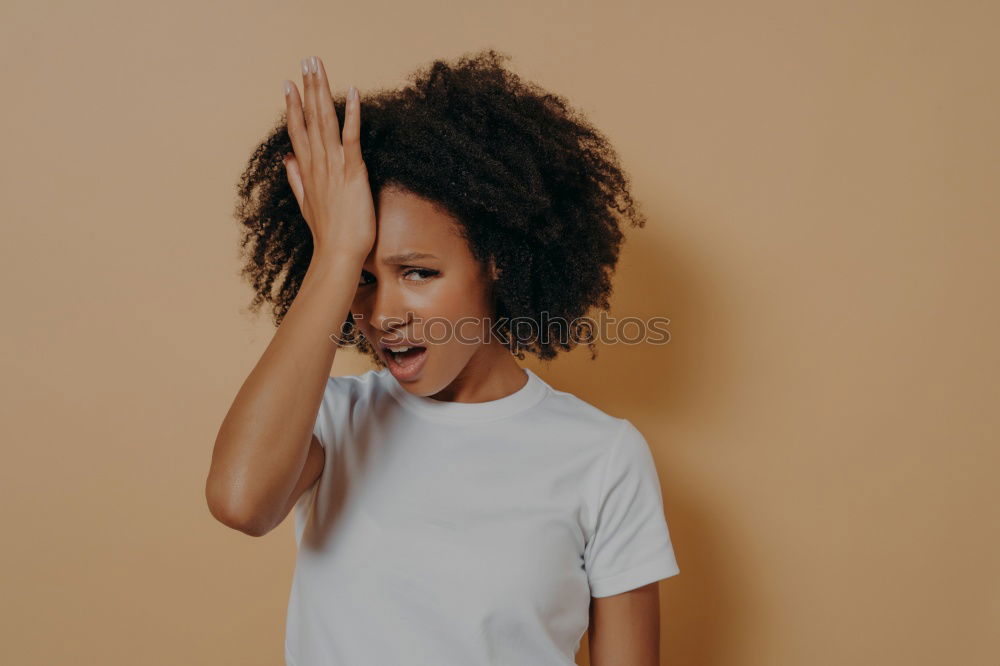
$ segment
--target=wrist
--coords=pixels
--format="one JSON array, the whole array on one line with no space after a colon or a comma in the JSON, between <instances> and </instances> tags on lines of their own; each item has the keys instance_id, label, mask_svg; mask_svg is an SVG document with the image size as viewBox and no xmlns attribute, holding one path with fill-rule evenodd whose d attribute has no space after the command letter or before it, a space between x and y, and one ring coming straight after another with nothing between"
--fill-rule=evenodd
<instances>
[{"instance_id":1,"label":"wrist","mask_svg":"<svg viewBox=\"0 0 1000 666\"><path fill-rule=\"evenodd\" d=\"M316 264L346 266L359 271L366 258L358 253L349 251L339 247L327 247L322 246L314 248L310 264Z\"/></svg>"}]
</instances>

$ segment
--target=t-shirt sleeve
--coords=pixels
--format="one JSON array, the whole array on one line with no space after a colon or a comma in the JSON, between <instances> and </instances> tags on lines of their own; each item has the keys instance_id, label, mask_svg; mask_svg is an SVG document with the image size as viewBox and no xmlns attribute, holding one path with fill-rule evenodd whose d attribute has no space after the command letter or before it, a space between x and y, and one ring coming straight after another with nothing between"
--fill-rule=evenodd
<instances>
[{"instance_id":1,"label":"t-shirt sleeve","mask_svg":"<svg viewBox=\"0 0 1000 666\"><path fill-rule=\"evenodd\" d=\"M654 460L646 440L630 421L625 419L616 441L609 452L596 508L596 520L591 537L585 548L584 561L592 597L604 597L624 592L680 573L663 510L661 488Z\"/></svg>"},{"instance_id":2,"label":"t-shirt sleeve","mask_svg":"<svg viewBox=\"0 0 1000 666\"><path fill-rule=\"evenodd\" d=\"M325 449L329 449L330 439L329 430L332 416L331 411L332 407L331 402L334 381L332 377L328 377L314 426L313 433Z\"/></svg>"},{"instance_id":3,"label":"t-shirt sleeve","mask_svg":"<svg viewBox=\"0 0 1000 666\"><path fill-rule=\"evenodd\" d=\"M298 499L293 510L295 517L295 541L300 544L313 502L327 472L335 462L336 456L332 453L343 438L342 427L346 420L346 413L349 407L350 388L349 379L338 377L328 377L313 429L313 433L325 451L325 468L323 473Z\"/></svg>"}]
</instances>

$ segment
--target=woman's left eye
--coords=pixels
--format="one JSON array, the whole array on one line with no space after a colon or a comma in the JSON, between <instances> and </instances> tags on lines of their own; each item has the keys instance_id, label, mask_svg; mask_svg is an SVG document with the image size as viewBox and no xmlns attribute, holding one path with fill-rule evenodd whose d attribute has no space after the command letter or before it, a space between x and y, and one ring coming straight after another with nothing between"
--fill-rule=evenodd
<instances>
[{"instance_id":1,"label":"woman's left eye","mask_svg":"<svg viewBox=\"0 0 1000 666\"><path fill-rule=\"evenodd\" d=\"M437 274L437 271L432 270L428 269L410 269L404 272L404 275L408 280L410 275L415 274L421 274L422 277L419 279L409 281L423 281Z\"/></svg>"}]
</instances>

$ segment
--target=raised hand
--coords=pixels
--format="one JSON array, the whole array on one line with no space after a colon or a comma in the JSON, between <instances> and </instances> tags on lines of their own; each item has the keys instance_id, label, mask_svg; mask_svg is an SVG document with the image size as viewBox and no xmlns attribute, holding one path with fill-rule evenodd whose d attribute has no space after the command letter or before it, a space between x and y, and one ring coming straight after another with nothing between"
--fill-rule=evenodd
<instances>
[{"instance_id":1,"label":"raised hand","mask_svg":"<svg viewBox=\"0 0 1000 666\"><path fill-rule=\"evenodd\" d=\"M293 82L285 80L285 89L287 129L294 153L285 157L286 176L303 215L313 235L314 253L344 253L363 260L374 245L376 229L373 199L360 146L360 104L358 91L352 85L346 100L344 127L341 132L324 66L317 55L301 60L305 101L301 100Z\"/></svg>"}]
</instances>

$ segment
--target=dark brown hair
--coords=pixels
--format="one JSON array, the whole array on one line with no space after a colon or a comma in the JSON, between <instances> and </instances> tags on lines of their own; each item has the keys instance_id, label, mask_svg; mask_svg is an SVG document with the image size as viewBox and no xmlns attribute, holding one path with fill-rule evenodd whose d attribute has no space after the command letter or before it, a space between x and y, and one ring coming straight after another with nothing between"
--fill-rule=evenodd
<instances>
[{"instance_id":1,"label":"dark brown hair","mask_svg":"<svg viewBox=\"0 0 1000 666\"><path fill-rule=\"evenodd\" d=\"M577 321L595 307L608 311L614 271L623 239L622 220L642 228L646 220L630 196L629 182L609 141L563 98L526 81L502 66L511 56L490 49L449 62L439 59L410 75L406 87L364 92L361 103L361 146L375 202L383 186L398 187L435 202L459 220L472 254L485 266L491 257L500 271L494 287L497 318L536 323L507 337L509 349L520 360L527 351L546 361L582 342L596 355L593 329ZM255 149L239 182L236 218L242 226L241 255L245 260L242 273L255 291L249 310L258 311L264 302L272 303L274 324L279 326L300 286L312 254L312 237L286 179L282 157L293 152L283 112L277 125ZM355 345L381 366L380 359L353 324L350 314L341 332L342 346ZM342 127L344 119L345 95L334 95L334 105Z\"/></svg>"}]
</instances>

